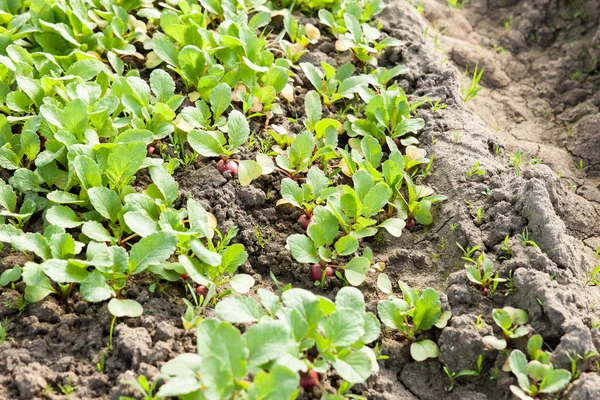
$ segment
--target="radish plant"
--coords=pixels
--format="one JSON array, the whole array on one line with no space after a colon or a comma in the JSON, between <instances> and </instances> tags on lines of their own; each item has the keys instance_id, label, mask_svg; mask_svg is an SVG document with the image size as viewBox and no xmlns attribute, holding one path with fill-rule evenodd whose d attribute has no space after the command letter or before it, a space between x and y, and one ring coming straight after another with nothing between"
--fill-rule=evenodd
<instances>
[{"instance_id":1,"label":"radish plant","mask_svg":"<svg viewBox=\"0 0 600 400\"><path fill-rule=\"evenodd\" d=\"M259 177L263 174L272 172L272 161L266 156L260 158L263 163L266 163L264 168L257 161L251 160L237 160L230 157L237 153L239 147L245 143L249 137L250 131L249 125L245 117L241 112L234 110L228 115L226 127L227 136L220 130L213 131L203 130L192 130L188 135L188 141L191 147L202 156L207 157L221 157L218 167L221 172L229 171L233 176L237 171L239 181L242 186L246 186L253 180Z\"/></svg>"},{"instance_id":2,"label":"radish plant","mask_svg":"<svg viewBox=\"0 0 600 400\"><path fill-rule=\"evenodd\" d=\"M402 281L397 281L402 293L402 299L392 295L389 299L380 301L377 307L379 317L387 329L397 331L413 342L410 347L411 357L417 361L423 361L428 358L436 358L439 354L439 349L436 343L429 339L415 340L418 335L435 327L441 329L445 327L451 315L448 311L442 312L438 293L434 289L428 288L422 291L412 289ZM381 274L378 278L378 286L385 294L393 294L392 285L387 275Z\"/></svg>"},{"instance_id":3,"label":"radish plant","mask_svg":"<svg viewBox=\"0 0 600 400\"><path fill-rule=\"evenodd\" d=\"M507 306L502 309L494 309L492 314L495 324L502 329L504 337L499 339L491 335L486 336L482 339L484 343L498 350L502 350L506 348L507 344L507 340L521 338L529 333L530 329L524 325L528 323L528 315L526 311Z\"/></svg>"}]
</instances>

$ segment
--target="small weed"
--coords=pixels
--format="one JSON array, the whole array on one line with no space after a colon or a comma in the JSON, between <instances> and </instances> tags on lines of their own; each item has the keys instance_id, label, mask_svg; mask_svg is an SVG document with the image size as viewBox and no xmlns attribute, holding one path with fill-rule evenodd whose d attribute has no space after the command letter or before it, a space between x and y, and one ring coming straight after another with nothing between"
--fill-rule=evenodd
<instances>
[{"instance_id":1,"label":"small weed","mask_svg":"<svg viewBox=\"0 0 600 400\"><path fill-rule=\"evenodd\" d=\"M485 323L485 322L482 315L478 315L476 319L475 326L477 329L481 329L484 327Z\"/></svg>"},{"instance_id":2,"label":"small weed","mask_svg":"<svg viewBox=\"0 0 600 400\"><path fill-rule=\"evenodd\" d=\"M156 400L160 398L154 393L159 379L158 379L152 383L149 383L146 377L141 375L135 380L131 380L121 381L121 383L126 384L132 387L138 391L143 397L141 398L144 400ZM133 400L133 398L121 398L124 400Z\"/></svg>"},{"instance_id":3,"label":"small weed","mask_svg":"<svg viewBox=\"0 0 600 400\"><path fill-rule=\"evenodd\" d=\"M467 0L448 0L448 4L450 8L459 9L463 9L466 4L469 1Z\"/></svg>"},{"instance_id":4,"label":"small weed","mask_svg":"<svg viewBox=\"0 0 600 400\"><path fill-rule=\"evenodd\" d=\"M501 256L501 258L506 260L510 259L511 255L511 249L509 241L509 237L508 234L505 238L501 247L501 249L504 253L504 256Z\"/></svg>"},{"instance_id":5,"label":"small weed","mask_svg":"<svg viewBox=\"0 0 600 400\"><path fill-rule=\"evenodd\" d=\"M584 287L586 287L590 284L592 284L596 286L600 286L599 274L600 272L600 264L595 267L593 271L590 272L590 271L586 269L586 280L584 284Z\"/></svg>"},{"instance_id":6,"label":"small weed","mask_svg":"<svg viewBox=\"0 0 600 400\"><path fill-rule=\"evenodd\" d=\"M512 28L513 15L511 15L503 21L504 26L507 32L510 32Z\"/></svg>"},{"instance_id":7,"label":"small weed","mask_svg":"<svg viewBox=\"0 0 600 400\"><path fill-rule=\"evenodd\" d=\"M476 363L473 370L461 370L459 373L453 372L449 369L448 365L444 365L443 369L450 381L450 386L445 390L450 393L454 388L455 383L457 378L467 376L471 376L476 377L481 375L482 371L482 366L483 358L481 354L480 354Z\"/></svg>"},{"instance_id":8,"label":"small weed","mask_svg":"<svg viewBox=\"0 0 600 400\"><path fill-rule=\"evenodd\" d=\"M461 142L462 135L463 134L455 129L454 128L451 132L455 142L457 143Z\"/></svg>"},{"instance_id":9,"label":"small weed","mask_svg":"<svg viewBox=\"0 0 600 400\"><path fill-rule=\"evenodd\" d=\"M463 99L465 103L474 98L475 98L482 88L479 84L480 79L481 80L485 67L480 70L478 68L478 64L476 64L471 81L470 85L467 89L463 91Z\"/></svg>"},{"instance_id":10,"label":"small weed","mask_svg":"<svg viewBox=\"0 0 600 400\"><path fill-rule=\"evenodd\" d=\"M517 291L514 285L513 272L514 271L510 270L508 275L506 283L507 289L507 293L506 291L505 296L508 296L515 293Z\"/></svg>"},{"instance_id":11,"label":"small weed","mask_svg":"<svg viewBox=\"0 0 600 400\"><path fill-rule=\"evenodd\" d=\"M18 315L20 315L24 312L27 307L29 303L25 300L24 296L21 296L14 300L12 299L6 299L3 303L3 305L7 308L13 309L18 311Z\"/></svg>"},{"instance_id":12,"label":"small weed","mask_svg":"<svg viewBox=\"0 0 600 400\"><path fill-rule=\"evenodd\" d=\"M453 232L456 232L458 227L458 224L454 223L453 222L450 226L450 230Z\"/></svg>"},{"instance_id":13,"label":"small weed","mask_svg":"<svg viewBox=\"0 0 600 400\"><path fill-rule=\"evenodd\" d=\"M520 175L521 169L521 163L531 154L527 152L522 152L519 148L518 150L509 156L509 166L510 166L514 168L517 175Z\"/></svg>"},{"instance_id":14,"label":"small weed","mask_svg":"<svg viewBox=\"0 0 600 400\"><path fill-rule=\"evenodd\" d=\"M502 56L506 55L507 52L506 51L502 46L494 45L493 48L495 52Z\"/></svg>"},{"instance_id":15,"label":"small weed","mask_svg":"<svg viewBox=\"0 0 600 400\"><path fill-rule=\"evenodd\" d=\"M539 247L536 243L536 242L530 239L529 238L529 234L528 229L526 226L525 228L522 232L522 233L517 235L516 238L524 247L531 246L536 248L539 249Z\"/></svg>"},{"instance_id":16,"label":"small weed","mask_svg":"<svg viewBox=\"0 0 600 400\"><path fill-rule=\"evenodd\" d=\"M257 243L259 247L264 249L264 248L268 242L272 239L273 235L274 234L268 235L267 234L267 227L259 225L255 225L254 228L254 233Z\"/></svg>"},{"instance_id":17,"label":"small weed","mask_svg":"<svg viewBox=\"0 0 600 400\"><path fill-rule=\"evenodd\" d=\"M592 166L588 165L585 165L583 160L581 158L577 164L577 168L580 172L584 172Z\"/></svg>"},{"instance_id":18,"label":"small weed","mask_svg":"<svg viewBox=\"0 0 600 400\"><path fill-rule=\"evenodd\" d=\"M100 353L98 361L96 365L96 368L97 372L104 373L105 373L105 356L106 356L105 352L101 352L103 353Z\"/></svg>"},{"instance_id":19,"label":"small weed","mask_svg":"<svg viewBox=\"0 0 600 400\"><path fill-rule=\"evenodd\" d=\"M464 260L475 264L477 263L472 257L475 253L475 252L481 248L480 246L468 247L467 245L466 249L457 242L456 243L457 247L459 247L463 253L463 257L460 257Z\"/></svg>"},{"instance_id":20,"label":"small weed","mask_svg":"<svg viewBox=\"0 0 600 400\"><path fill-rule=\"evenodd\" d=\"M485 213L483 209L482 208L478 208L477 210L476 217L476 221L477 225L481 225L485 216Z\"/></svg>"},{"instance_id":21,"label":"small weed","mask_svg":"<svg viewBox=\"0 0 600 400\"><path fill-rule=\"evenodd\" d=\"M433 112L437 112L437 111L445 109L447 106L448 105L444 103L440 103L440 100L436 100L434 101L428 98L426 98L426 100L429 104L431 107Z\"/></svg>"},{"instance_id":22,"label":"small weed","mask_svg":"<svg viewBox=\"0 0 600 400\"><path fill-rule=\"evenodd\" d=\"M58 384L58 388L60 389L61 393L65 395L69 400L70 398L70 394L77 390L77 386L73 385L70 378L68 376L64 385Z\"/></svg>"},{"instance_id":23,"label":"small weed","mask_svg":"<svg viewBox=\"0 0 600 400\"><path fill-rule=\"evenodd\" d=\"M580 71L576 71L570 75L570 77L572 80L576 80L578 81L582 79L583 77L583 73Z\"/></svg>"},{"instance_id":24,"label":"small weed","mask_svg":"<svg viewBox=\"0 0 600 400\"><path fill-rule=\"evenodd\" d=\"M14 343L14 338L8 336L9 325L10 323L8 319L3 319L5 320L0 321L0 345L2 345L6 340L13 341Z\"/></svg>"},{"instance_id":25,"label":"small weed","mask_svg":"<svg viewBox=\"0 0 600 400\"><path fill-rule=\"evenodd\" d=\"M485 174L485 170L481 169L480 166L480 162L478 161L476 161L474 167L473 167L468 171L467 172L467 178L471 179L470 178L475 175L483 175Z\"/></svg>"}]
</instances>

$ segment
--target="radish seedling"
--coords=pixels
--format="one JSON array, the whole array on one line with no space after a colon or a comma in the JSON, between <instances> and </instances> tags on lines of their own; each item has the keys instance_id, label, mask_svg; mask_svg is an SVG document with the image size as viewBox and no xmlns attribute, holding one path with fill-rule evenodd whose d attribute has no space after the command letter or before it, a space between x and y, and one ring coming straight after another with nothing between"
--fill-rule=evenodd
<instances>
[{"instance_id":1,"label":"radish seedling","mask_svg":"<svg viewBox=\"0 0 600 400\"><path fill-rule=\"evenodd\" d=\"M528 315L526 311L507 306L502 309L494 309L492 315L497 326L501 328L504 335L504 338L499 339L491 335L486 336L482 339L484 344L488 345L498 350L502 350L506 348L507 344L507 340L521 338L529 333L530 329L524 325L528 323Z\"/></svg>"},{"instance_id":2,"label":"radish seedling","mask_svg":"<svg viewBox=\"0 0 600 400\"><path fill-rule=\"evenodd\" d=\"M497 273L494 276L493 264L485 254L481 254L475 263L470 262L464 265L467 277L469 281L479 286L486 296L493 296L500 282L506 282L506 279L500 278Z\"/></svg>"},{"instance_id":3,"label":"radish seedling","mask_svg":"<svg viewBox=\"0 0 600 400\"><path fill-rule=\"evenodd\" d=\"M250 129L247 121L243 114L235 110L229 114L227 121L227 139L222 131L218 131L192 130L188 135L188 142L195 151L205 157L221 157L220 163L218 167L221 172L227 171L231 173L237 172L239 181L242 186L249 185L251 181L257 178L263 174L272 172L272 162L270 158L260 154L256 158L262 161L263 165L256 161L250 160L235 160L229 157L237 153L239 147L245 143L248 138L250 133Z\"/></svg>"},{"instance_id":4,"label":"radish seedling","mask_svg":"<svg viewBox=\"0 0 600 400\"><path fill-rule=\"evenodd\" d=\"M346 99L352 99L356 93L366 86L367 82L366 77L362 75L353 76L354 68L353 64L345 64L336 69L330 65L322 61L321 66L325 72L323 72L312 64L308 63L300 63L300 67L309 81L323 98L323 103L328 106L339 100Z\"/></svg>"},{"instance_id":5,"label":"radish seedling","mask_svg":"<svg viewBox=\"0 0 600 400\"><path fill-rule=\"evenodd\" d=\"M533 396L537 397L542 394L549 393L557 393L563 390L571 381L572 375L569 371L562 369L554 369L553 365L549 363L544 363L534 359L528 362L525 354L519 350L513 350L508 359L511 370L517 379L519 386L510 385L511 392L521 400L533 400Z\"/></svg>"},{"instance_id":6,"label":"radish seedling","mask_svg":"<svg viewBox=\"0 0 600 400\"><path fill-rule=\"evenodd\" d=\"M413 342L410 347L411 357L417 361L423 361L428 358L436 358L439 354L439 349L436 343L428 339L414 341L419 334L434 327L441 328L445 327L452 314L447 311L442 313L438 292L430 288L420 291L412 289L402 281L398 281L403 295L402 299L392 296L387 300L380 301L377 306L379 317L388 329L397 331ZM378 287L385 293L389 294L393 293L391 283L386 274L380 274L378 281Z\"/></svg>"}]
</instances>

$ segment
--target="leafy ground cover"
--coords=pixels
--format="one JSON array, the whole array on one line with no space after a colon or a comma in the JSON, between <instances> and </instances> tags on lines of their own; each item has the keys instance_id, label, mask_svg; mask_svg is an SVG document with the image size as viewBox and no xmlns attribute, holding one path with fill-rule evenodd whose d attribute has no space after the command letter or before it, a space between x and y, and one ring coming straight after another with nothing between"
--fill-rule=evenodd
<instances>
[{"instance_id":1,"label":"leafy ground cover","mask_svg":"<svg viewBox=\"0 0 600 400\"><path fill-rule=\"evenodd\" d=\"M538 205L550 196L541 182L561 188L544 170L511 169L487 148L487 137L465 112L455 91L430 100L436 82L451 87L452 74L444 73L409 30L401 30L390 16L398 13L414 24L415 9L378 2L272 2L74 2L10 3L5 4L1 47L0 188L2 260L0 347L6 358L5 397L142 398L258 399L437 398L473 393L495 399L510 392L522 399L558 394L592 367L596 354L590 331L579 318L582 311L566 312L553 283L574 284L586 277L581 303L593 304L594 272L582 276L581 269L599 261L575 247L559 216ZM472 152L448 139L460 125L474 139ZM521 208L515 216L500 203L510 201ZM569 336L586 331L590 338L572 341ZM436 384L422 383L429 374Z\"/></svg>"}]
</instances>

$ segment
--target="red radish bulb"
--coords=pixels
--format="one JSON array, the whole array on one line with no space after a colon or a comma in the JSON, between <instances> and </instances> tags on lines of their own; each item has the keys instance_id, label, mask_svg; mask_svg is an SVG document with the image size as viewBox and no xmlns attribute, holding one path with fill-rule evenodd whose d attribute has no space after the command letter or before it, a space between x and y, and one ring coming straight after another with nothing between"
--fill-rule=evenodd
<instances>
[{"instance_id":1,"label":"red radish bulb","mask_svg":"<svg viewBox=\"0 0 600 400\"><path fill-rule=\"evenodd\" d=\"M416 224L416 220L415 222L414 218L410 218L406 220L405 228L409 230L413 228Z\"/></svg>"},{"instance_id":2,"label":"red radish bulb","mask_svg":"<svg viewBox=\"0 0 600 400\"><path fill-rule=\"evenodd\" d=\"M312 219L312 218L308 216L305 213L298 218L298 222L300 223L304 230L307 230L308 226L310 223Z\"/></svg>"},{"instance_id":3,"label":"red radish bulb","mask_svg":"<svg viewBox=\"0 0 600 400\"><path fill-rule=\"evenodd\" d=\"M219 171L219 172L223 173L227 171L232 175L236 175L234 174L237 173L238 169L238 164L233 161L218 160L217 167Z\"/></svg>"},{"instance_id":4,"label":"red radish bulb","mask_svg":"<svg viewBox=\"0 0 600 400\"><path fill-rule=\"evenodd\" d=\"M156 149L152 146L148 146L147 150L149 155L153 155L154 154Z\"/></svg>"},{"instance_id":5,"label":"red radish bulb","mask_svg":"<svg viewBox=\"0 0 600 400\"><path fill-rule=\"evenodd\" d=\"M308 373L302 373L301 371L300 380L300 385L303 389L307 390L318 385L320 381L319 382L319 377L318 373L314 370L309 370Z\"/></svg>"},{"instance_id":6,"label":"red radish bulb","mask_svg":"<svg viewBox=\"0 0 600 400\"><path fill-rule=\"evenodd\" d=\"M196 288L196 293L197 295L201 295L204 298L206 298L208 294L208 289L204 286L201 285Z\"/></svg>"},{"instance_id":7,"label":"red radish bulb","mask_svg":"<svg viewBox=\"0 0 600 400\"><path fill-rule=\"evenodd\" d=\"M238 165L237 163L233 161L229 161L226 165L226 170L228 170L229 171L231 175L235 175L237 173L238 169Z\"/></svg>"},{"instance_id":8,"label":"red radish bulb","mask_svg":"<svg viewBox=\"0 0 600 400\"><path fill-rule=\"evenodd\" d=\"M324 272L326 277L330 277L333 276L333 270L332 268L328 266L324 268L318 263L315 263L312 267L311 271L311 275L314 281L320 281L324 278L323 277Z\"/></svg>"},{"instance_id":9,"label":"red radish bulb","mask_svg":"<svg viewBox=\"0 0 600 400\"><path fill-rule=\"evenodd\" d=\"M185 274L181 274L180 277L183 280L187 280L189 276L187 273L183 273Z\"/></svg>"}]
</instances>

